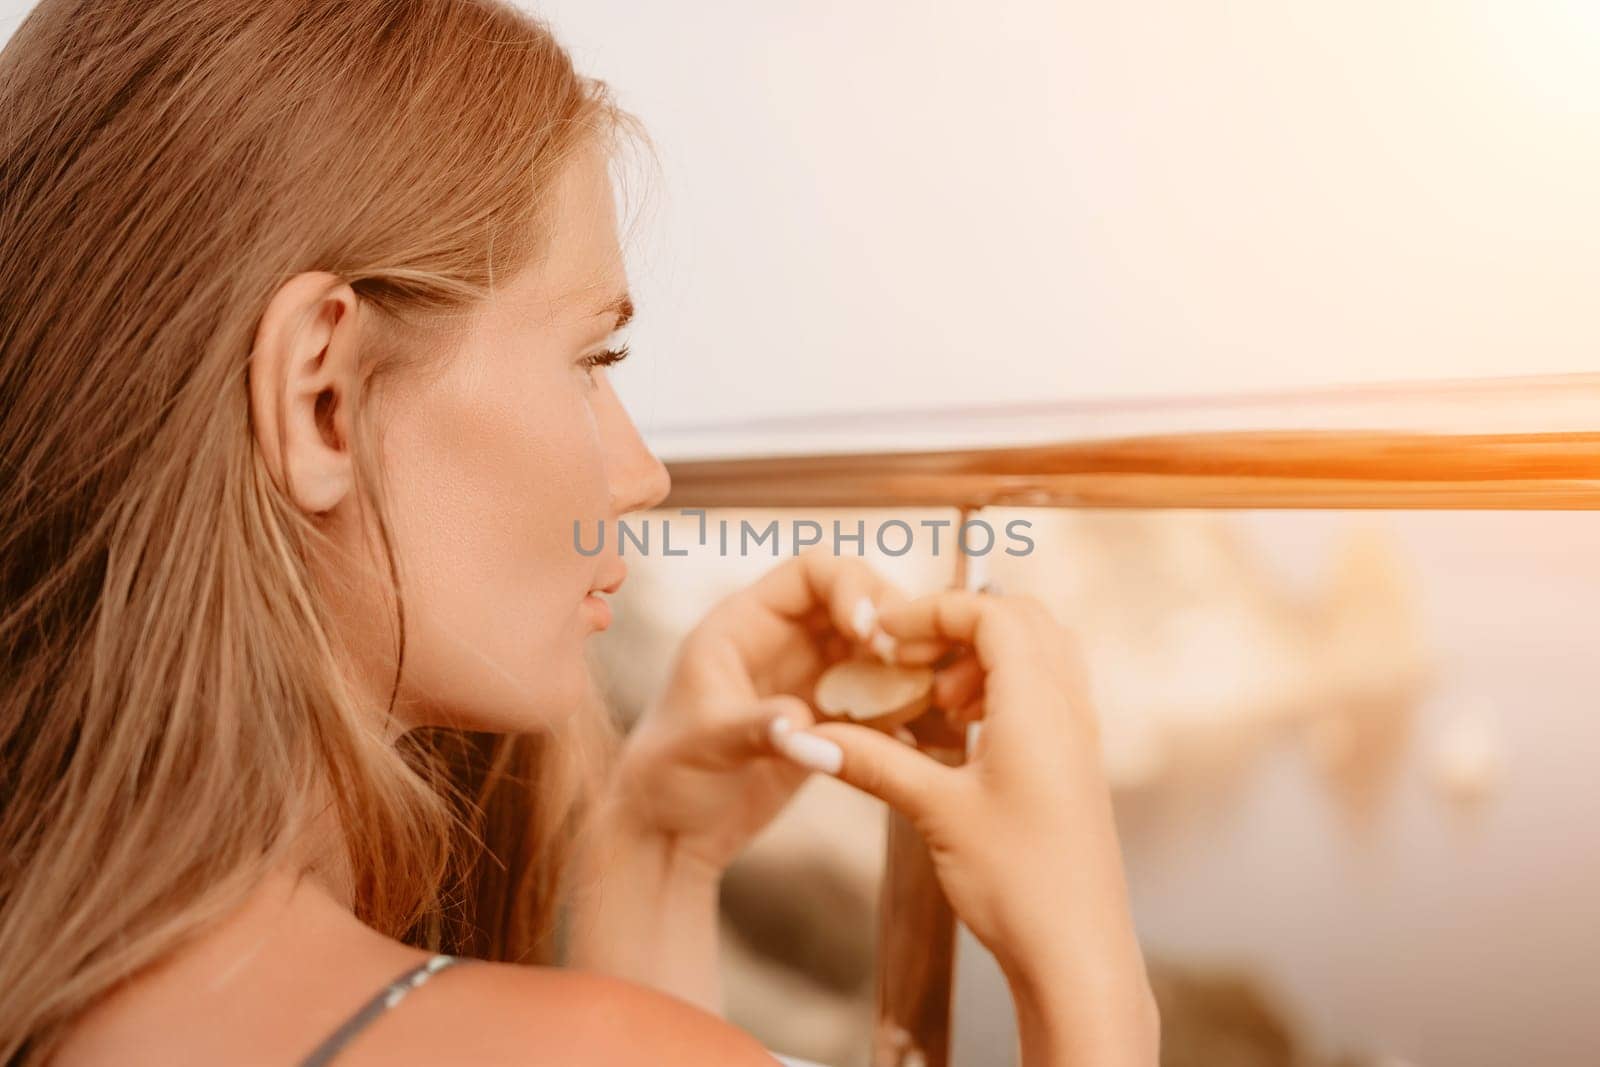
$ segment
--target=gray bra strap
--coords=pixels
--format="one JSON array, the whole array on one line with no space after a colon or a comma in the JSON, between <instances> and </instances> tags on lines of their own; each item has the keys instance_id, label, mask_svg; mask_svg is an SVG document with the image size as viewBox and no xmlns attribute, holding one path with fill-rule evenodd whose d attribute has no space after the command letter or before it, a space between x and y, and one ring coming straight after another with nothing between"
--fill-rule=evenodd
<instances>
[{"instance_id":1,"label":"gray bra strap","mask_svg":"<svg viewBox=\"0 0 1600 1067\"><path fill-rule=\"evenodd\" d=\"M455 964L467 961L455 956L439 954L398 977L375 995L301 1061L298 1067L325 1067L362 1029L399 1003L408 993L426 983L434 974Z\"/></svg>"}]
</instances>

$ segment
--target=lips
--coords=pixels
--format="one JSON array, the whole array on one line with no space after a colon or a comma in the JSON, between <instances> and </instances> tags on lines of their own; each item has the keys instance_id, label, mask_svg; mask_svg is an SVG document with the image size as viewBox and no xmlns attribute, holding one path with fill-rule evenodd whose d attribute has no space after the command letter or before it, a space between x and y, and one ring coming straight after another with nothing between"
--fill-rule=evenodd
<instances>
[{"instance_id":1,"label":"lips","mask_svg":"<svg viewBox=\"0 0 1600 1067\"><path fill-rule=\"evenodd\" d=\"M597 629L602 630L607 629L612 621L612 610L609 603L596 593L590 593L584 599L582 604L591 614Z\"/></svg>"},{"instance_id":2,"label":"lips","mask_svg":"<svg viewBox=\"0 0 1600 1067\"><path fill-rule=\"evenodd\" d=\"M600 593L613 594L619 589L626 577L627 570L626 565L618 561L617 568L606 580L603 584L598 584L590 589L590 593Z\"/></svg>"}]
</instances>

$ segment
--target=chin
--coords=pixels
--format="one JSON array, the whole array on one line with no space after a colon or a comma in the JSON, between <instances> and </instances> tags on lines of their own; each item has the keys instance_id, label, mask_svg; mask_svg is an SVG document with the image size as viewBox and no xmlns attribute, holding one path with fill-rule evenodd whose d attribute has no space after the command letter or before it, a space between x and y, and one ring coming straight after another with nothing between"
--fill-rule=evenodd
<instances>
[{"instance_id":1,"label":"chin","mask_svg":"<svg viewBox=\"0 0 1600 1067\"><path fill-rule=\"evenodd\" d=\"M490 702L479 699L469 714L474 723L468 728L500 733L538 733L556 728L598 701L598 690L583 665L580 657L574 657L579 661L571 667L563 665L560 676L529 679L529 688L519 695L508 692L503 700Z\"/></svg>"},{"instance_id":2,"label":"chin","mask_svg":"<svg viewBox=\"0 0 1600 1067\"><path fill-rule=\"evenodd\" d=\"M519 654L454 662L448 671L408 672L412 691L420 696L410 717L412 726L439 726L496 733L539 733L555 728L580 713L603 703L582 642L574 641L559 654L529 656L525 648ZM515 663L517 670L495 669L496 663ZM422 693L438 694L445 699L422 700Z\"/></svg>"},{"instance_id":3,"label":"chin","mask_svg":"<svg viewBox=\"0 0 1600 1067\"><path fill-rule=\"evenodd\" d=\"M564 724L582 710L604 705L588 638L597 632L594 608L575 603L562 617L544 611L519 614L420 612L411 628L402 680L413 723L497 733L538 733Z\"/></svg>"}]
</instances>

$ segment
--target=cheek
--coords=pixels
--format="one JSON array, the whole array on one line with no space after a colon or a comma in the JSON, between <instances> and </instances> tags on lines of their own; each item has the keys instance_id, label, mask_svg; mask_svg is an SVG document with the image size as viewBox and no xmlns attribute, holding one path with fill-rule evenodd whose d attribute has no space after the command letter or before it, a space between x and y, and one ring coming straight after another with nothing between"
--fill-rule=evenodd
<instances>
[{"instance_id":1,"label":"cheek","mask_svg":"<svg viewBox=\"0 0 1600 1067\"><path fill-rule=\"evenodd\" d=\"M573 547L573 520L592 532L608 501L603 459L588 399L580 384L551 374L548 381L494 382L481 376L469 382L442 382L391 422L385 452L397 554L401 562L408 645L402 692L426 719L446 718L484 729L530 729L576 705L588 684L582 651L589 624L580 607L595 567Z\"/></svg>"}]
</instances>

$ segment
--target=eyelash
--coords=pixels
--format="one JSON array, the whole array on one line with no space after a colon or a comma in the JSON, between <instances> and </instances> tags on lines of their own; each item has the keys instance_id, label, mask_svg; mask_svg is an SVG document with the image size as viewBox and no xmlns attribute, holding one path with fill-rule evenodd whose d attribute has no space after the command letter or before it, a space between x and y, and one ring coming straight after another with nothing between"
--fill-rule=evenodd
<instances>
[{"instance_id":1,"label":"eyelash","mask_svg":"<svg viewBox=\"0 0 1600 1067\"><path fill-rule=\"evenodd\" d=\"M586 357L581 361L587 371L591 372L598 367L613 365L628 357L630 349L626 343L616 348L606 350Z\"/></svg>"}]
</instances>

